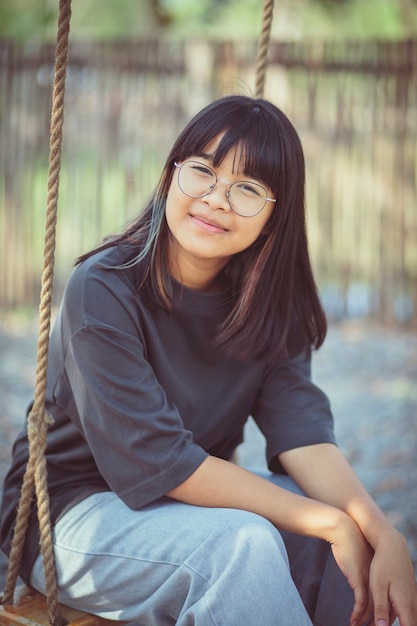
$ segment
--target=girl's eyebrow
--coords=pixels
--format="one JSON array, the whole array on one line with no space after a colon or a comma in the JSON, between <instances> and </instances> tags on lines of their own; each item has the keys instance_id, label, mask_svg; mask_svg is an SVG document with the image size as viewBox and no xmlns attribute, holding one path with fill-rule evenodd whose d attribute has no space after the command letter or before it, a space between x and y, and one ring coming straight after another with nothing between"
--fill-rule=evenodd
<instances>
[{"instance_id":1,"label":"girl's eyebrow","mask_svg":"<svg viewBox=\"0 0 417 626\"><path fill-rule=\"evenodd\" d=\"M213 154L206 153L204 152L200 152L202 153L197 153L196 156L210 161L213 161Z\"/></svg>"},{"instance_id":2,"label":"girl's eyebrow","mask_svg":"<svg viewBox=\"0 0 417 626\"><path fill-rule=\"evenodd\" d=\"M195 154L196 157L204 159L210 161L212 165L213 164L214 154L212 153L199 152ZM244 174L247 178L255 181L259 183L268 187L268 184L261 180L259 177L248 174Z\"/></svg>"}]
</instances>

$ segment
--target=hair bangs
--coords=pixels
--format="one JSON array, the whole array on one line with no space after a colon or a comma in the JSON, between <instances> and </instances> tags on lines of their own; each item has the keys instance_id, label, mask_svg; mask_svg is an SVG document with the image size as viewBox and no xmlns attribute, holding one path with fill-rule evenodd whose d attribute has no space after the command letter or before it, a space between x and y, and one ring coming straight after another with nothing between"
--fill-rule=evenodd
<instances>
[{"instance_id":1,"label":"hair bangs","mask_svg":"<svg viewBox=\"0 0 417 626\"><path fill-rule=\"evenodd\" d=\"M243 171L244 175L262 182L276 194L279 188L280 175L282 168L281 152L276 138L265 125L248 123L245 128L241 125L231 127L225 130L224 134L213 156L213 165L218 166L231 150L235 150L234 169Z\"/></svg>"},{"instance_id":2,"label":"hair bangs","mask_svg":"<svg viewBox=\"0 0 417 626\"><path fill-rule=\"evenodd\" d=\"M234 96L225 98L209 105L194 117L178 138L168 160L169 165L175 160L183 161L193 155L204 154L209 144L222 134L221 140L213 156L213 166L219 165L231 150L236 150L235 163L236 169L241 168L245 175L261 181L275 193L279 190L284 159L282 155L283 139L280 135L283 129L278 110L262 99L253 100L240 96Z\"/></svg>"}]
</instances>

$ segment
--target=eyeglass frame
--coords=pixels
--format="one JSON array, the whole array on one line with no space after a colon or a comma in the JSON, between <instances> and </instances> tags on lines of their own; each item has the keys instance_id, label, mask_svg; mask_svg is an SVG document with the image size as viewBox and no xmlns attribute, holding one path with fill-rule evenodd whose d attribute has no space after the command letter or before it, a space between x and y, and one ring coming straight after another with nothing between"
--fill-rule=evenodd
<instances>
[{"instance_id":1,"label":"eyeglass frame","mask_svg":"<svg viewBox=\"0 0 417 626\"><path fill-rule=\"evenodd\" d=\"M175 161L174 165L180 172L183 165L187 163L196 163L206 168L212 172L215 178L215 183L213 184L208 192L198 196L190 195L183 190L179 182L179 177L178 180L178 185L182 193L188 197L195 198L202 198L207 196L214 191L219 181L228 185L229 187L226 193L226 197L229 205L232 211L242 217L248 218L258 216L265 207L268 201L276 203L277 199L270 198L266 195L264 204L257 212L251 215L245 215L237 211L230 202L230 190L233 185L240 183L251 182L262 188L267 195L267 189L262 185L260 183L247 180L238 180L231 183L228 181L217 176L216 172L208 165L199 161L192 159L188 159L181 164L180 164Z\"/></svg>"}]
</instances>

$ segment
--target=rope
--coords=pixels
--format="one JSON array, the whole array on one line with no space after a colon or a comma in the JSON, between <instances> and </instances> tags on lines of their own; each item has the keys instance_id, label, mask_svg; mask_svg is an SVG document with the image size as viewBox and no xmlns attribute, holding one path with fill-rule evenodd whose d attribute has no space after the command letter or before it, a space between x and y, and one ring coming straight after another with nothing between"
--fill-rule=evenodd
<instances>
[{"instance_id":1,"label":"rope","mask_svg":"<svg viewBox=\"0 0 417 626\"><path fill-rule=\"evenodd\" d=\"M10 557L7 579L3 599L4 604L12 604L33 500L34 485L36 493L40 534L40 542L45 572L48 612L52 626L62 626L64 622L61 618L57 595L57 588L50 517L45 454L47 429L51 420L45 409L49 338L51 318L58 196L64 114L64 98L71 11L71 0L59 0L59 10L54 81L50 132L50 144L44 257L40 303L40 323L37 353L37 363L34 404L28 418L29 460L24 477Z\"/></svg>"},{"instance_id":2,"label":"rope","mask_svg":"<svg viewBox=\"0 0 417 626\"><path fill-rule=\"evenodd\" d=\"M264 90L266 73L268 56L268 49L272 25L274 4L274 0L265 0L264 4L262 26L261 34L259 39L255 71L255 98L261 98L264 94Z\"/></svg>"}]
</instances>

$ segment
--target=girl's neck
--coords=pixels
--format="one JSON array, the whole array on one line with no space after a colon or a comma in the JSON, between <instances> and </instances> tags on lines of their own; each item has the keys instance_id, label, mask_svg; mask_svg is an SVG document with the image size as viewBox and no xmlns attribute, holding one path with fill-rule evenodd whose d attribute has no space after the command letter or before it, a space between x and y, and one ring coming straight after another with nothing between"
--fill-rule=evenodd
<instances>
[{"instance_id":1,"label":"girl's neck","mask_svg":"<svg viewBox=\"0 0 417 626\"><path fill-rule=\"evenodd\" d=\"M224 265L223 263L220 267L210 268L203 264L203 267L198 267L194 264L189 265L184 263L179 264L175 261L171 263L170 271L171 275L175 280L191 290L207 293L217 293L223 291L225 286L222 272Z\"/></svg>"},{"instance_id":2,"label":"girl's neck","mask_svg":"<svg viewBox=\"0 0 417 626\"><path fill-rule=\"evenodd\" d=\"M187 288L192 290L201 292L206 293L218 293L224 290L224 284L221 276L217 275L214 277L209 277L205 278L192 276L187 278L181 275L176 272L171 272L172 277Z\"/></svg>"}]
</instances>

